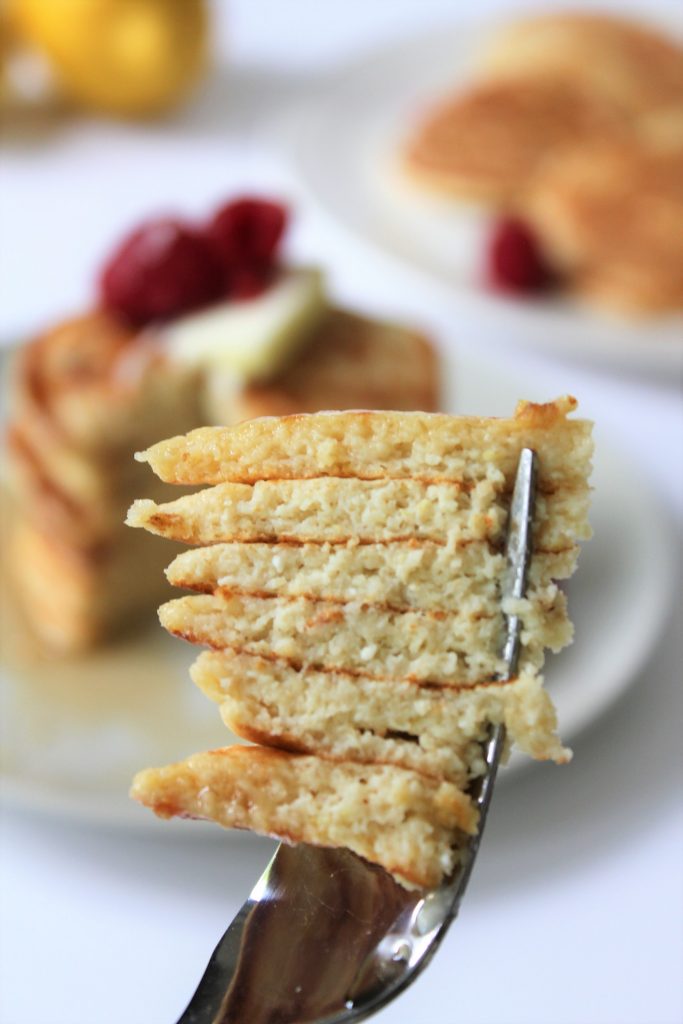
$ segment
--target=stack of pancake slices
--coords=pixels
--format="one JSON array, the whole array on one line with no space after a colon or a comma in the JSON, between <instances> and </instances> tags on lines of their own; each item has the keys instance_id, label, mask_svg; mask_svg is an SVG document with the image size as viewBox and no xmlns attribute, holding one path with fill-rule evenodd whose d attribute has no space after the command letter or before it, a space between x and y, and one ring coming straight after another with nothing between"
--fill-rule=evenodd
<instances>
[{"instance_id":1,"label":"stack of pancake slices","mask_svg":"<svg viewBox=\"0 0 683 1024\"><path fill-rule=\"evenodd\" d=\"M438 368L436 354L428 340L412 329L329 308L306 344L297 348L292 359L275 374L226 388L220 373L171 358L161 328L136 329L112 314L97 310L60 322L21 348L16 361L6 448L16 514L8 534L8 557L24 611L42 646L63 654L77 654L110 639L128 625L142 623L170 592L162 572L169 559L168 545L131 532L123 526L126 509L148 482L146 469L133 461L132 452L174 432L191 430L207 422L229 423L259 415L311 411L328 406L434 410L438 405ZM216 339L217 350L232 340L229 329L219 324ZM157 481L152 496L160 501L171 496L171 488Z\"/></svg>"},{"instance_id":2,"label":"stack of pancake slices","mask_svg":"<svg viewBox=\"0 0 683 1024\"><path fill-rule=\"evenodd\" d=\"M51 650L74 654L98 643L169 595L162 569L168 561L168 547L160 542L145 543L123 527L124 510L146 481L130 453L167 432L192 429L201 423L197 372L164 361L159 352L141 342L139 332L97 310L57 325L21 349L16 362L12 392L13 406L7 433L7 461L16 514L12 516L8 555L20 598L37 637ZM159 500L171 491L159 482L154 489Z\"/></svg>"},{"instance_id":3,"label":"stack of pancake slices","mask_svg":"<svg viewBox=\"0 0 683 1024\"><path fill-rule=\"evenodd\" d=\"M556 736L556 716L539 674L546 646L557 651L572 639L565 600L555 581L569 577L575 568L579 540L586 539L592 428L587 421L568 419L576 400L567 397L543 406L520 402L513 419L485 419L421 413L343 412L256 419L232 428L204 428L159 444L139 456L167 483L213 485L164 505L141 499L131 507L128 524L198 547L180 554L166 572L171 583L197 592L161 607L161 622L171 633L210 648L192 666L193 681L219 706L226 726L251 743L197 754L180 763L138 773L132 795L161 816L197 817L298 842L349 849L386 869L405 886L432 887L453 870L464 839L477 831L477 813L467 789L485 769L481 748L493 724L505 723L509 740L535 758L566 762L570 755ZM508 509L520 451L527 446L537 451L539 470L532 557L526 598L503 605L501 594ZM505 680L501 650L506 614L520 614L523 626L518 676Z\"/></svg>"}]
</instances>

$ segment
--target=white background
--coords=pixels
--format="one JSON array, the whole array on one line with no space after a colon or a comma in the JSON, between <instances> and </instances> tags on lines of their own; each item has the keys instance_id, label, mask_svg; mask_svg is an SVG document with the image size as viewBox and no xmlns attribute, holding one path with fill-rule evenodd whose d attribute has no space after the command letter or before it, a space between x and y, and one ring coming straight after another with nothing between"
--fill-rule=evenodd
<instances>
[{"instance_id":1,"label":"white background","mask_svg":"<svg viewBox=\"0 0 683 1024\"><path fill-rule=\"evenodd\" d=\"M499 792L462 915L429 970L401 999L376 1019L398 1024L679 1024L683 1019L683 817L681 806L681 623L678 602L651 661L624 698L574 743L575 760L569 769L531 768ZM316 87L335 66L352 56L444 21L516 9L510 4L485 0L475 5L435 0L347 0L343 3L243 0L220 6L218 50L228 57L195 103L166 123L143 128L69 119L48 130L38 124L28 137L7 133L0 176L2 215L0 335L5 342L88 301L96 260L127 225L159 208L199 213L240 187L262 186L296 197L296 178L273 146L269 123L284 105ZM267 860L272 844L244 835L229 843L171 836L161 826L151 834L90 829L65 821L40 819L5 809L1 830L0 1024L168 1024L180 1013L214 945ZM416 317L457 349L471 350L554 394L571 391L621 447L631 452L642 486L654 488L680 527L683 516L683 420L679 379L661 381L590 370L579 363L551 361L488 339L483 347L475 323L459 320L455 310L421 296L408 271L398 271L312 209L300 209L291 245L294 254L329 266L334 294L359 306Z\"/></svg>"}]
</instances>

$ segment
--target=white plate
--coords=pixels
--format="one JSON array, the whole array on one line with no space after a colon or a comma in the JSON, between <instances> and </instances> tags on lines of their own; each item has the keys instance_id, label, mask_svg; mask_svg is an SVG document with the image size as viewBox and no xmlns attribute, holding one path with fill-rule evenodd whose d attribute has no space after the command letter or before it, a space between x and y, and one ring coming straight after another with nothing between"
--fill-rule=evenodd
<instances>
[{"instance_id":1,"label":"white plate","mask_svg":"<svg viewBox=\"0 0 683 1024\"><path fill-rule=\"evenodd\" d=\"M629 323L562 300L525 301L499 296L481 286L484 240L490 213L427 195L405 181L398 170L397 153L419 111L470 78L473 59L490 29L465 26L417 37L363 59L335 77L331 85L291 113L279 127L281 139L310 198L348 229L420 273L421 283L438 287L439 299L455 302L460 315L476 318L477 336L533 345L629 369L666 375L683 365L683 314Z\"/></svg>"},{"instance_id":2,"label":"white plate","mask_svg":"<svg viewBox=\"0 0 683 1024\"><path fill-rule=\"evenodd\" d=\"M39 654L6 589L2 596L0 699L4 738L0 767L4 797L17 806L105 825L169 829L129 800L126 794L134 772L141 767L177 760L190 753L231 742L214 708L189 681L188 668L196 652L186 644L165 635L155 621L137 636L79 659L61 661ZM633 679L655 644L672 593L673 573L670 555L673 542L667 522L653 498L644 490L638 470L603 441L598 431L591 519L596 534L581 556L579 571L569 586L570 609L578 639L569 650L547 660L546 679L558 708L562 737L568 741L599 716ZM461 358L444 360L447 407L460 413L510 415L519 396L541 401L549 397L527 380L522 384L491 368ZM184 835L204 836L209 828L198 823L191 829L179 823ZM506 779L528 760L517 756L501 778Z\"/></svg>"}]
</instances>

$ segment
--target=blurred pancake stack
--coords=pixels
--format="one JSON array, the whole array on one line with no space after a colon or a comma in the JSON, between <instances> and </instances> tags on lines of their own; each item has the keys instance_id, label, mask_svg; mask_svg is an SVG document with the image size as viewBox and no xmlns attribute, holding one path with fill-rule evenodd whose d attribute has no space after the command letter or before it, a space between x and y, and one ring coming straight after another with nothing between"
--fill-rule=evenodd
<instances>
[{"instance_id":1,"label":"blurred pancake stack","mask_svg":"<svg viewBox=\"0 0 683 1024\"><path fill-rule=\"evenodd\" d=\"M587 515L592 447L590 423L567 418L577 402L568 398L542 406L521 402L514 418L497 420L415 413L344 412L248 421L235 428L204 428L156 445L142 455L164 482L209 487L166 504L139 499L129 511L128 524L196 547L176 557L167 574L173 584L199 592L162 605L160 621L174 635L208 647L191 668L194 681L219 707L230 730L257 745L198 754L181 763L139 773L132 794L159 814L209 818L225 826L254 829L294 841L349 848L393 873L405 885L434 886L454 867L458 836L476 831L476 812L466 790L484 768L481 746L492 723L506 723L510 739L533 757L565 762L570 755L557 738L555 712L539 675L546 647L559 651L572 637L565 599L556 581L574 573L580 541L590 536ZM500 594L507 566L504 549L509 503L520 452L526 446L538 451L540 473L529 584L525 599L503 607ZM505 613L523 618L522 653L517 677L506 680L501 652Z\"/></svg>"},{"instance_id":2,"label":"blurred pancake stack","mask_svg":"<svg viewBox=\"0 0 683 1024\"><path fill-rule=\"evenodd\" d=\"M508 257L493 249L490 276L494 284L512 291L533 291L554 283L606 309L637 316L683 308L683 45L662 32L611 16L586 13L562 13L530 17L494 35L472 85L438 103L417 125L404 150L404 164L415 181L446 196L485 203L517 223L519 232L507 232ZM514 264L529 258L530 238L547 274L514 274Z\"/></svg>"},{"instance_id":3,"label":"blurred pancake stack","mask_svg":"<svg viewBox=\"0 0 683 1024\"><path fill-rule=\"evenodd\" d=\"M158 547L131 543L130 532L123 529L122 507L141 487L140 471L130 456L135 448L182 424L186 429L199 423L197 375L167 363L153 349L137 344L135 333L106 313L92 313L61 324L24 347L17 358L13 413L7 436L11 486L16 500L16 514L9 554L23 603L38 636L54 650L77 651L95 644L147 610L163 593L159 577L166 553Z\"/></svg>"},{"instance_id":4,"label":"blurred pancake stack","mask_svg":"<svg viewBox=\"0 0 683 1024\"><path fill-rule=\"evenodd\" d=\"M163 595L163 566L168 560L168 548L123 528L126 509L144 484L133 454L164 437L208 423L230 423L256 416L349 407L435 410L438 402L437 356L429 341L408 327L375 321L328 305L320 271L277 266L274 258L285 221L285 210L275 204L251 198L225 204L204 231L169 218L148 222L123 241L105 265L100 282L100 309L59 323L22 348L16 359L7 443L16 510L9 551L22 602L38 637L53 650L79 651L112 636L127 622L148 621ZM164 484L159 484L153 497L163 500ZM207 241L220 230L220 244ZM222 250L224 265L214 254Z\"/></svg>"}]
</instances>

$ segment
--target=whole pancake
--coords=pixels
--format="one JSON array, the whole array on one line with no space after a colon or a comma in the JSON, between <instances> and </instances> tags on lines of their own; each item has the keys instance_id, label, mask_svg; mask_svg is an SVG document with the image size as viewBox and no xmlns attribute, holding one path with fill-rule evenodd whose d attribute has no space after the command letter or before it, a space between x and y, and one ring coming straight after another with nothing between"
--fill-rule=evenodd
<instances>
[{"instance_id":1,"label":"whole pancake","mask_svg":"<svg viewBox=\"0 0 683 1024\"><path fill-rule=\"evenodd\" d=\"M571 82L584 84L594 92L616 103L631 114L639 115L660 106L683 103L683 50L677 42L648 27L619 18L590 13L563 13L525 19L502 30L494 39L484 60L484 68L489 76L530 78L549 74L566 77Z\"/></svg>"},{"instance_id":2,"label":"whole pancake","mask_svg":"<svg viewBox=\"0 0 683 1024\"><path fill-rule=\"evenodd\" d=\"M620 136L626 131L626 120L611 102L591 93L577 84L551 77L483 82L440 103L418 126L405 151L405 161L408 172L422 183L442 192L479 201L506 204L517 198L551 152L558 146L613 135Z\"/></svg>"}]
</instances>

